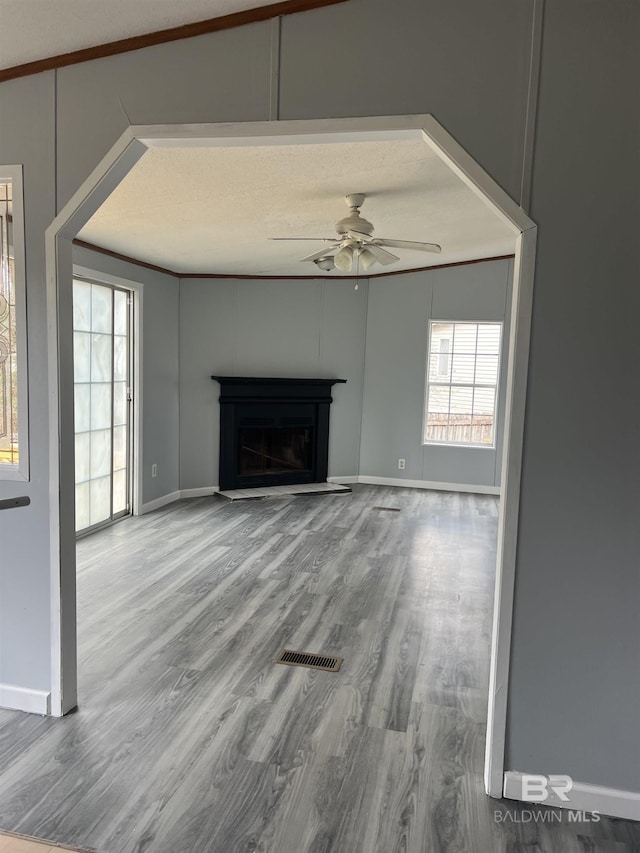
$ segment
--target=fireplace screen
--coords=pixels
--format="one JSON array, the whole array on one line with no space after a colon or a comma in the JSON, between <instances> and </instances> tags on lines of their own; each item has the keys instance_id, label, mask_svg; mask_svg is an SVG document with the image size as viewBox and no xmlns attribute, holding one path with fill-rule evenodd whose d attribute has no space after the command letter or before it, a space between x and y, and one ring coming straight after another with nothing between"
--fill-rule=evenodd
<instances>
[{"instance_id":1,"label":"fireplace screen","mask_svg":"<svg viewBox=\"0 0 640 853\"><path fill-rule=\"evenodd\" d=\"M240 428L238 433L239 473L242 476L278 474L312 470L312 426L301 427L276 427Z\"/></svg>"}]
</instances>

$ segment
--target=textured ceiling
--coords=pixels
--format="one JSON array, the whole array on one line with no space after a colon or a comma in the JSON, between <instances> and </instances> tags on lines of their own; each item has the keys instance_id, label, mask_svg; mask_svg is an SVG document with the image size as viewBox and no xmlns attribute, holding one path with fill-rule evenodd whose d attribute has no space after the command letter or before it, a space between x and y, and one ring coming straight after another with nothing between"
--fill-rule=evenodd
<instances>
[{"instance_id":1,"label":"textured ceiling","mask_svg":"<svg viewBox=\"0 0 640 853\"><path fill-rule=\"evenodd\" d=\"M374 237L441 243L443 253L436 255L408 250L394 250L402 259L390 267L373 266L371 273L406 269L513 253L515 242L512 231L421 140L408 140L225 148L151 148L78 234L83 240L178 272L259 275L318 275L319 269L312 263L300 263L301 258L322 248L321 242L271 242L270 237L333 237L335 222L347 214L344 194L358 192L368 195L361 213L375 225ZM334 270L331 277L342 275Z\"/></svg>"},{"instance_id":2,"label":"textured ceiling","mask_svg":"<svg viewBox=\"0 0 640 853\"><path fill-rule=\"evenodd\" d=\"M126 38L268 5L275 0L0 0L0 68L5 68Z\"/></svg>"}]
</instances>

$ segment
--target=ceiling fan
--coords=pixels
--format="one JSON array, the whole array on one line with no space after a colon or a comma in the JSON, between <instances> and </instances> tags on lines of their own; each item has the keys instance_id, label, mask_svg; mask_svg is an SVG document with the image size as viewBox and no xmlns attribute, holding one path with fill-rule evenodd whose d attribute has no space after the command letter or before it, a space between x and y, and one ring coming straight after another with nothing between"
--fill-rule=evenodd
<instances>
[{"instance_id":1,"label":"ceiling fan","mask_svg":"<svg viewBox=\"0 0 640 853\"><path fill-rule=\"evenodd\" d=\"M355 266L367 272L376 262L387 266L401 259L386 248L407 249L436 253L441 252L441 246L435 243L429 243L372 237L374 226L360 215L360 209L367 195L360 193L353 193L345 196L346 203L349 208L349 214L335 224L338 238L270 238L274 240L321 241L332 245L301 259L302 262L313 262L321 269L329 271L335 268L343 272L351 272Z\"/></svg>"}]
</instances>

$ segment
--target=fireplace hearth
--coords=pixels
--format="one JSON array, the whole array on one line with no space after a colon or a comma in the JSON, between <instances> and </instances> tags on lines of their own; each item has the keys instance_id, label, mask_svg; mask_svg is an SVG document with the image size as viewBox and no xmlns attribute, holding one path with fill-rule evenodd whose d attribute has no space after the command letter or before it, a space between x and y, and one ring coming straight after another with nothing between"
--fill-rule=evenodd
<instances>
[{"instance_id":1,"label":"fireplace hearth","mask_svg":"<svg viewBox=\"0 0 640 853\"><path fill-rule=\"evenodd\" d=\"M304 379L212 376L220 385L220 456L219 477L221 490L243 489L255 487L325 482L327 475L329 431L329 408L332 401L331 390L335 383L346 383L345 379Z\"/></svg>"}]
</instances>

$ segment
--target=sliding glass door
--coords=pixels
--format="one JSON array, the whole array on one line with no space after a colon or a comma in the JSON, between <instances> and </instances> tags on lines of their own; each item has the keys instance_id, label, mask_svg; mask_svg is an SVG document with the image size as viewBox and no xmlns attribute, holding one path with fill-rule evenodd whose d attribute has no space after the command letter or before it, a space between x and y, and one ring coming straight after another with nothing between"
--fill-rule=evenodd
<instances>
[{"instance_id":1,"label":"sliding glass door","mask_svg":"<svg viewBox=\"0 0 640 853\"><path fill-rule=\"evenodd\" d=\"M130 292L120 288L74 279L74 332L76 532L84 532L131 513L131 427L132 373L131 339L133 300Z\"/></svg>"}]
</instances>

